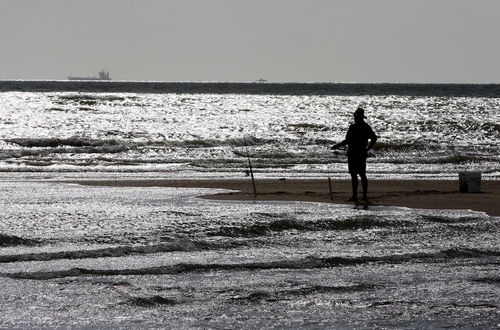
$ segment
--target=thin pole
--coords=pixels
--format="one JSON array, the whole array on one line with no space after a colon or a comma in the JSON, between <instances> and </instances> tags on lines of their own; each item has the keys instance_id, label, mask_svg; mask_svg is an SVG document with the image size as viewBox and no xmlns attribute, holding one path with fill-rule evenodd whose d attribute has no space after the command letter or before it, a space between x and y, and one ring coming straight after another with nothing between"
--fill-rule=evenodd
<instances>
[{"instance_id":1,"label":"thin pole","mask_svg":"<svg viewBox=\"0 0 500 330\"><path fill-rule=\"evenodd\" d=\"M249 169L251 176L253 188L254 198L258 197L257 196L256 186L254 176L251 162L248 150L248 147L247 142L245 137L244 142L245 140L245 145L246 151L249 167Z\"/></svg>"},{"instance_id":2,"label":"thin pole","mask_svg":"<svg viewBox=\"0 0 500 330\"><path fill-rule=\"evenodd\" d=\"M328 177L329 190L330 194L330 198L333 202L333 194L332 185L330 177Z\"/></svg>"}]
</instances>

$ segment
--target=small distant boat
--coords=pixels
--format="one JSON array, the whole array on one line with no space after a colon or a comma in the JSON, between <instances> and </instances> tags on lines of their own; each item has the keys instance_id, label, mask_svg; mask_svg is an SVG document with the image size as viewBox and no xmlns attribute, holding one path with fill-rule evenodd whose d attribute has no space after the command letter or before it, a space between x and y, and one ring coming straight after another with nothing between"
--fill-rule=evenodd
<instances>
[{"instance_id":1,"label":"small distant boat","mask_svg":"<svg viewBox=\"0 0 500 330\"><path fill-rule=\"evenodd\" d=\"M262 79L259 79L255 82L260 83L267 83L268 81L264 79L260 78Z\"/></svg>"},{"instance_id":2,"label":"small distant boat","mask_svg":"<svg viewBox=\"0 0 500 330\"><path fill-rule=\"evenodd\" d=\"M68 76L68 79L71 80L111 80L109 73L110 72L106 72L103 70L98 73L99 76L88 77L84 77Z\"/></svg>"}]
</instances>

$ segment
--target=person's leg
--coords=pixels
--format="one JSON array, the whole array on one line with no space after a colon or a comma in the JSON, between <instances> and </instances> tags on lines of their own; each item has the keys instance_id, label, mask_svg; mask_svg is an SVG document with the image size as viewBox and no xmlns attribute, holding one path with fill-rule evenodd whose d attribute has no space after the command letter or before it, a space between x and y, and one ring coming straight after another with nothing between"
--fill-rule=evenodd
<instances>
[{"instance_id":1,"label":"person's leg","mask_svg":"<svg viewBox=\"0 0 500 330\"><path fill-rule=\"evenodd\" d=\"M368 182L366 174L366 156L362 156L364 157L361 157L359 165L359 173L361 180L363 192L363 196L362 199L363 201L367 201L368 199L367 195L368 191Z\"/></svg>"},{"instance_id":2,"label":"person's leg","mask_svg":"<svg viewBox=\"0 0 500 330\"><path fill-rule=\"evenodd\" d=\"M367 194L368 188L368 182L367 177L365 173L361 174L360 174L362 186L363 192L363 200L366 201L368 200Z\"/></svg>"},{"instance_id":3,"label":"person's leg","mask_svg":"<svg viewBox=\"0 0 500 330\"><path fill-rule=\"evenodd\" d=\"M350 173L351 175L352 193L352 197L347 201L356 201L358 200L357 197L358 181L357 174L355 173Z\"/></svg>"}]
</instances>

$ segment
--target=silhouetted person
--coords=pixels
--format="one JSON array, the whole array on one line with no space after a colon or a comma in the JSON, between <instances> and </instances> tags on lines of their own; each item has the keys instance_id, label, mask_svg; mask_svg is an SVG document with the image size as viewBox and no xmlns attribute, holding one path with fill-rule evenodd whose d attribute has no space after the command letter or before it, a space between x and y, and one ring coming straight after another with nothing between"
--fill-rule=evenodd
<instances>
[{"instance_id":1,"label":"silhouetted person","mask_svg":"<svg viewBox=\"0 0 500 330\"><path fill-rule=\"evenodd\" d=\"M351 176L352 186L352 197L347 201L353 201L357 202L357 198L358 180L357 175L361 177L363 192L363 200L366 201L368 200L367 194L368 182L366 175L366 161L368 151L373 148L377 140L377 137L370 126L364 121L364 109L358 108L354 113L354 123L349 126L345 140L333 146L332 149L336 149L347 144L348 148L347 154L348 156L348 169ZM368 144L368 139L371 142Z\"/></svg>"}]
</instances>

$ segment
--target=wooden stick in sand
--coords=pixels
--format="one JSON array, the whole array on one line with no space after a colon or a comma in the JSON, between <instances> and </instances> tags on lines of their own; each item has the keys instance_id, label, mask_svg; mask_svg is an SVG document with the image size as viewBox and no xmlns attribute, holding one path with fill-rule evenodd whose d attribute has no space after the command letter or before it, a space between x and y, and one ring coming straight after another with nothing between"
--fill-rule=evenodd
<instances>
[{"instance_id":1,"label":"wooden stick in sand","mask_svg":"<svg viewBox=\"0 0 500 330\"><path fill-rule=\"evenodd\" d=\"M244 142L245 140L245 145L246 151L249 167L249 169L252 181L254 197L255 199L257 196L257 194L255 181L253 171L249 154L248 149L248 147L247 142L245 137Z\"/></svg>"},{"instance_id":2,"label":"wooden stick in sand","mask_svg":"<svg viewBox=\"0 0 500 330\"><path fill-rule=\"evenodd\" d=\"M333 194L332 185L330 177L328 177L329 190L330 194L330 198L333 202Z\"/></svg>"}]
</instances>

